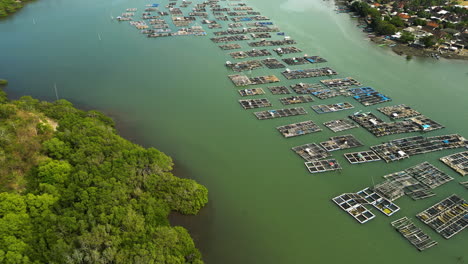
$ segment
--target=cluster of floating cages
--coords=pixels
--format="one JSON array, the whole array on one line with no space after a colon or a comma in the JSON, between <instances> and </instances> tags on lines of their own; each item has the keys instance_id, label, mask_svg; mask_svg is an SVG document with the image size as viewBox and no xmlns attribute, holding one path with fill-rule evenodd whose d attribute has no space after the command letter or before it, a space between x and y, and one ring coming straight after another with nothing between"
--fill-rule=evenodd
<instances>
[{"instance_id":1,"label":"cluster of floating cages","mask_svg":"<svg viewBox=\"0 0 468 264\"><path fill-rule=\"evenodd\" d=\"M442 125L424 116L418 116L409 118L403 121L393 122L388 123L379 118L370 112L358 112L348 117L353 120L371 133L377 137L403 133L420 132L426 132L444 128Z\"/></svg>"},{"instance_id":2,"label":"cluster of floating cages","mask_svg":"<svg viewBox=\"0 0 468 264\"><path fill-rule=\"evenodd\" d=\"M350 95L349 91L345 90L341 90L333 88L331 89L325 88L321 88L323 89L317 89L311 90L311 94L322 100L325 99L332 98L338 96L348 96Z\"/></svg>"},{"instance_id":3,"label":"cluster of floating cages","mask_svg":"<svg viewBox=\"0 0 468 264\"><path fill-rule=\"evenodd\" d=\"M414 246L420 251L426 250L427 249L438 244L437 242L433 240L430 236L423 232L421 229L414 225L412 221L406 217L404 217L391 222L391 225L405 238Z\"/></svg>"},{"instance_id":4,"label":"cluster of floating cages","mask_svg":"<svg viewBox=\"0 0 468 264\"><path fill-rule=\"evenodd\" d=\"M344 156L351 164L367 163L370 162L379 161L382 159L373 151L363 151L359 152L345 153Z\"/></svg>"},{"instance_id":5,"label":"cluster of floating cages","mask_svg":"<svg viewBox=\"0 0 468 264\"><path fill-rule=\"evenodd\" d=\"M385 198L380 195L373 190L367 187L367 188L357 192L357 194L364 198L367 202L369 204L370 204L381 212L387 216L390 216L399 211L400 209L397 205Z\"/></svg>"},{"instance_id":6,"label":"cluster of floating cages","mask_svg":"<svg viewBox=\"0 0 468 264\"><path fill-rule=\"evenodd\" d=\"M454 194L416 215L419 219L445 238L448 239L452 237L465 229L468 225L468 221L467 217L468 213L468 205L467 201L458 196Z\"/></svg>"},{"instance_id":7,"label":"cluster of floating cages","mask_svg":"<svg viewBox=\"0 0 468 264\"><path fill-rule=\"evenodd\" d=\"M393 119L409 118L412 117L422 115L417 111L415 110L410 107L403 104L398 105L382 107L376 109L385 115Z\"/></svg>"},{"instance_id":8,"label":"cluster of floating cages","mask_svg":"<svg viewBox=\"0 0 468 264\"><path fill-rule=\"evenodd\" d=\"M353 128L357 128L358 126L350 120L346 119L340 119L338 120L332 120L324 123L324 127L325 126L334 132L338 132L348 130Z\"/></svg>"},{"instance_id":9,"label":"cluster of floating cages","mask_svg":"<svg viewBox=\"0 0 468 264\"><path fill-rule=\"evenodd\" d=\"M179 16L172 16L172 21L175 26L180 27L185 27L189 26L189 24L194 22L196 19L195 17Z\"/></svg>"},{"instance_id":10,"label":"cluster of floating cages","mask_svg":"<svg viewBox=\"0 0 468 264\"><path fill-rule=\"evenodd\" d=\"M328 61L318 56L305 56L303 57L295 57L282 59L286 64L291 65L299 65L313 63L311 64L320 63L326 62Z\"/></svg>"},{"instance_id":11,"label":"cluster of floating cages","mask_svg":"<svg viewBox=\"0 0 468 264\"><path fill-rule=\"evenodd\" d=\"M338 73L329 67L324 67L322 68L314 68L306 69L290 70L288 69L282 73L285 78L289 80L291 79L308 78L326 76L334 75L338 74Z\"/></svg>"},{"instance_id":12,"label":"cluster of floating cages","mask_svg":"<svg viewBox=\"0 0 468 264\"><path fill-rule=\"evenodd\" d=\"M283 68L286 66L281 63L281 62L276 59L272 58L268 58L261 61L264 65L270 69L274 69Z\"/></svg>"},{"instance_id":13,"label":"cluster of floating cages","mask_svg":"<svg viewBox=\"0 0 468 264\"><path fill-rule=\"evenodd\" d=\"M342 102L344 103L339 103L324 105L325 104L318 105L314 105L310 107L317 113L320 114L335 112L339 111L348 110L353 108L355 107L351 104L347 102Z\"/></svg>"},{"instance_id":14,"label":"cluster of floating cages","mask_svg":"<svg viewBox=\"0 0 468 264\"><path fill-rule=\"evenodd\" d=\"M239 94L243 97L248 96L261 95L265 94L264 90L261 88L254 88L250 89L245 89L239 90Z\"/></svg>"},{"instance_id":15,"label":"cluster of floating cages","mask_svg":"<svg viewBox=\"0 0 468 264\"><path fill-rule=\"evenodd\" d=\"M305 121L303 122L295 123L287 125L277 127L276 129L286 138L294 137L304 135L321 131L321 128L316 124L312 121Z\"/></svg>"},{"instance_id":16,"label":"cluster of floating cages","mask_svg":"<svg viewBox=\"0 0 468 264\"><path fill-rule=\"evenodd\" d=\"M256 39L260 38L264 39L265 38L270 38L272 37L270 33L252 33L249 35L253 38L251 39Z\"/></svg>"},{"instance_id":17,"label":"cluster of floating cages","mask_svg":"<svg viewBox=\"0 0 468 264\"><path fill-rule=\"evenodd\" d=\"M298 146L292 148L293 151L305 160L309 162L310 161L318 160L326 158L331 156L331 154L316 143L308 143L310 144L306 144Z\"/></svg>"},{"instance_id":18,"label":"cluster of floating cages","mask_svg":"<svg viewBox=\"0 0 468 264\"><path fill-rule=\"evenodd\" d=\"M272 87L267 87L273 95L290 94L292 94L286 86L270 86Z\"/></svg>"},{"instance_id":19,"label":"cluster of floating cages","mask_svg":"<svg viewBox=\"0 0 468 264\"><path fill-rule=\"evenodd\" d=\"M377 153L381 158L387 162L391 162L403 159L413 155L426 153L448 149L461 148L466 146L468 142L465 138L457 134L453 134L449 135L445 135L430 137L417 136L398 139L394 140L378 145L370 147L371 149Z\"/></svg>"},{"instance_id":20,"label":"cluster of floating cages","mask_svg":"<svg viewBox=\"0 0 468 264\"><path fill-rule=\"evenodd\" d=\"M336 203L339 207L349 214L360 223L363 224L375 218L375 215L364 206L367 202L363 197L355 193L345 193L333 198L332 201Z\"/></svg>"},{"instance_id":21,"label":"cluster of floating cages","mask_svg":"<svg viewBox=\"0 0 468 264\"><path fill-rule=\"evenodd\" d=\"M255 112L254 115L260 120L272 119L276 118L287 117L292 116L303 115L307 114L306 110L302 107L298 107L294 108L288 108L284 109L270 110L258 112Z\"/></svg>"},{"instance_id":22,"label":"cluster of floating cages","mask_svg":"<svg viewBox=\"0 0 468 264\"><path fill-rule=\"evenodd\" d=\"M248 45L252 47L259 47L272 46L289 45L296 44L296 41L291 39L286 39L282 40L264 40L253 42L248 42Z\"/></svg>"},{"instance_id":23,"label":"cluster of floating cages","mask_svg":"<svg viewBox=\"0 0 468 264\"><path fill-rule=\"evenodd\" d=\"M245 61L234 63L227 61L225 65L234 71L238 72L252 70L260 68L264 67L263 66L261 62L257 60L248 60L250 61Z\"/></svg>"},{"instance_id":24,"label":"cluster of floating cages","mask_svg":"<svg viewBox=\"0 0 468 264\"><path fill-rule=\"evenodd\" d=\"M257 15L249 17L233 17L230 19L234 22L238 22L253 21L262 21L269 20L269 18L265 16Z\"/></svg>"},{"instance_id":25,"label":"cluster of floating cages","mask_svg":"<svg viewBox=\"0 0 468 264\"><path fill-rule=\"evenodd\" d=\"M284 105L288 105L295 104L312 102L314 101L312 97L308 95L304 95L306 96L294 96L281 98L279 99L282 104Z\"/></svg>"},{"instance_id":26,"label":"cluster of floating cages","mask_svg":"<svg viewBox=\"0 0 468 264\"><path fill-rule=\"evenodd\" d=\"M249 57L255 57L270 56L271 54L268 50L264 49L256 50L258 49L253 49L249 51L243 51L233 52L229 54L229 55L235 59L241 59Z\"/></svg>"},{"instance_id":27,"label":"cluster of floating cages","mask_svg":"<svg viewBox=\"0 0 468 264\"><path fill-rule=\"evenodd\" d=\"M388 97L378 92L372 88L370 87L364 87L360 88L354 88L348 89L354 94L353 98L365 106L368 106L386 102L391 101L391 98Z\"/></svg>"},{"instance_id":28,"label":"cluster of floating cages","mask_svg":"<svg viewBox=\"0 0 468 264\"><path fill-rule=\"evenodd\" d=\"M214 35L217 36L236 35L254 33L264 33L273 32L277 32L280 30L276 27L269 27L264 26L260 27L255 27L238 29L236 28L230 28L224 31L221 31L213 32Z\"/></svg>"},{"instance_id":29,"label":"cluster of floating cages","mask_svg":"<svg viewBox=\"0 0 468 264\"><path fill-rule=\"evenodd\" d=\"M431 190L440 186L453 180L454 179L428 162L424 162L401 171L390 174L384 176L385 181L375 186L374 190L390 200L395 200L405 195L407 195L416 200L427 198L435 195Z\"/></svg>"},{"instance_id":30,"label":"cluster of floating cages","mask_svg":"<svg viewBox=\"0 0 468 264\"><path fill-rule=\"evenodd\" d=\"M239 102L244 109L251 109L267 107L273 106L272 105L269 100L265 98L260 98L262 99L249 99L239 100Z\"/></svg>"},{"instance_id":31,"label":"cluster of floating cages","mask_svg":"<svg viewBox=\"0 0 468 264\"><path fill-rule=\"evenodd\" d=\"M352 148L359 147L363 146L363 144L351 134L347 134L349 135L344 135L332 137L327 141L321 142L320 144L322 148L329 152L334 151Z\"/></svg>"},{"instance_id":32,"label":"cluster of floating cages","mask_svg":"<svg viewBox=\"0 0 468 264\"><path fill-rule=\"evenodd\" d=\"M255 77L248 77L245 75L241 75L237 74L235 75L230 75L228 76L234 84L234 85L239 86L255 85L260 84L265 84L278 82L280 81L276 76L272 75Z\"/></svg>"},{"instance_id":33,"label":"cluster of floating cages","mask_svg":"<svg viewBox=\"0 0 468 264\"><path fill-rule=\"evenodd\" d=\"M350 77L348 77L344 78L331 79L323 80L319 81L324 85L330 88L344 88L352 86L359 86L362 84L361 83Z\"/></svg>"},{"instance_id":34,"label":"cluster of floating cages","mask_svg":"<svg viewBox=\"0 0 468 264\"><path fill-rule=\"evenodd\" d=\"M274 24L272 23L274 22L268 21L265 21L261 22L253 22L247 23L244 25L251 27L266 27ZM242 26L245 24L241 24Z\"/></svg>"},{"instance_id":35,"label":"cluster of floating cages","mask_svg":"<svg viewBox=\"0 0 468 264\"><path fill-rule=\"evenodd\" d=\"M307 162L304 163L306 167L310 173L319 173L324 172L341 170L342 168L338 162L334 159L329 159L325 160L319 160Z\"/></svg>"},{"instance_id":36,"label":"cluster of floating cages","mask_svg":"<svg viewBox=\"0 0 468 264\"><path fill-rule=\"evenodd\" d=\"M463 176L467 175L468 173L468 151L464 151L464 152L457 153L440 158L441 161L454 170Z\"/></svg>"},{"instance_id":37,"label":"cluster of floating cages","mask_svg":"<svg viewBox=\"0 0 468 264\"><path fill-rule=\"evenodd\" d=\"M238 44L227 44L223 45L218 46L223 50L228 50L239 49L242 47Z\"/></svg>"},{"instance_id":38,"label":"cluster of floating cages","mask_svg":"<svg viewBox=\"0 0 468 264\"><path fill-rule=\"evenodd\" d=\"M244 35L236 35L232 36L216 37L209 39L215 43L229 42L238 41L248 40L250 39L248 36Z\"/></svg>"},{"instance_id":39,"label":"cluster of floating cages","mask_svg":"<svg viewBox=\"0 0 468 264\"><path fill-rule=\"evenodd\" d=\"M293 91L298 94L310 94L315 91L324 88L318 83L299 83L290 86Z\"/></svg>"},{"instance_id":40,"label":"cluster of floating cages","mask_svg":"<svg viewBox=\"0 0 468 264\"><path fill-rule=\"evenodd\" d=\"M286 54L301 53L302 51L302 50L296 47L292 46L290 47L280 47L273 50L275 52L280 56Z\"/></svg>"}]
</instances>

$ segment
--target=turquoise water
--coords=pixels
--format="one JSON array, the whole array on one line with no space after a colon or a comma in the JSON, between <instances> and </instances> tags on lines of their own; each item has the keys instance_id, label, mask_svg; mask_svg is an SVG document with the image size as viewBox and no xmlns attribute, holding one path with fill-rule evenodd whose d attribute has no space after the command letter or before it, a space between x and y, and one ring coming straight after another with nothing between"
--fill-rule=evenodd
<instances>
[{"instance_id":1,"label":"turquoise water","mask_svg":"<svg viewBox=\"0 0 468 264\"><path fill-rule=\"evenodd\" d=\"M14 97L29 95L49 100L55 100L54 84L56 84L59 98L65 98L80 106L102 110L115 118L123 135L141 144L158 148L173 157L177 165L177 174L196 179L210 189L210 202L197 217L174 217L174 223L188 226L208 263L461 263L460 256L468 263L466 248L468 236L466 230L447 241L415 219L415 223L440 243L421 254L389 226L391 221L403 216L412 216L454 192L468 199L467 191L457 183L463 179L437 160L443 156L457 151L453 150L417 156L390 164L379 162L351 166L342 157L343 151L333 153L345 170L339 173L308 174L302 160L289 149L294 146L322 141L332 136L352 133L367 145L351 151L365 150L371 145L412 134L376 138L362 128L334 133L322 126L323 132L286 140L275 130L277 126L310 119L319 124L333 119L342 118L357 110L372 110L380 106L405 103L447 127L427 135L459 133L468 138L468 115L466 110L468 71L468 62L418 58L408 61L386 49L370 43L348 15L335 13L331 1L309 1L249 0L248 4L272 19L280 28L298 42L297 46L310 55L319 55L329 60L326 64L339 72L341 77L351 76L391 97L393 102L366 108L343 96L303 105L309 113L305 116L259 121L248 111L242 110L237 101L241 97L226 76L231 73L223 65L230 57L206 37L183 37L148 39L126 24L110 20L130 7L140 7L149 2L140 0L90 1L41 0L27 5L21 12L0 22L0 76L11 81L7 91ZM421 201L413 201L405 196L395 202L403 209L388 219L377 211L375 220L361 226L329 200L336 195L359 190L381 180L383 175L410 167L426 160L453 176L455 180L435 190L437 196ZM356 106L355 110L318 115L308 107L313 104L347 101ZM313 79L285 81L278 70L259 69L252 72L253 77L273 72L283 80L280 84L317 81ZM275 96L266 91L274 109L283 107Z\"/></svg>"}]
</instances>

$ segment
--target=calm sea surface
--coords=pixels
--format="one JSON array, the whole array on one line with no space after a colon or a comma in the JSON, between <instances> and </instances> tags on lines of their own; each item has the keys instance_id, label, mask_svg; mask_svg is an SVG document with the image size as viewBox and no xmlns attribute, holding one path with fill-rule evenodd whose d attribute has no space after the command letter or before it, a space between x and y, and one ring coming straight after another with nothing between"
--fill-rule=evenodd
<instances>
[{"instance_id":1,"label":"calm sea surface","mask_svg":"<svg viewBox=\"0 0 468 264\"><path fill-rule=\"evenodd\" d=\"M232 73L222 65L231 58L207 37L180 37L148 39L125 22L120 23L112 19L131 6L141 8L150 2L139 0L90 1L41 0L30 4L17 14L0 21L0 77L11 81L7 91L13 97L28 95L48 100L55 100L54 83L57 87L58 96L83 107L101 110L115 117L124 136L146 146L153 146L173 157L177 165L176 174L196 179L210 190L210 202L197 217L174 217L173 222L188 227L202 252L207 263L222 264L255 263L423 263L428 264L451 263L468 263L468 234L466 230L447 241L413 216L452 193L468 198L467 190L457 183L463 178L440 162L438 158L458 151L454 150L416 156L396 163L373 162L369 164L349 165L342 155L350 150L333 153L344 168L342 172L311 175L307 172L301 159L289 149L302 144L322 141L332 136L352 133L367 146L351 150L365 150L371 145L412 134L390 136L378 139L360 127L335 134L321 125L323 132L285 140L274 127L310 119L319 124L334 119L343 118L356 110L372 110L380 106L405 103L446 126L443 130L432 132L427 136L454 133L468 137L468 62L418 58L408 61L386 49L369 43L349 15L335 13L333 3L319 0L250 0L246 2L270 18L284 31L298 42L297 46L309 55L320 55L329 61L324 64L340 72L339 77L351 76L391 97L393 102L365 108L350 98L339 97L303 105L309 113L305 116L259 121L250 111L242 110L237 100L241 97L226 76ZM407 168L427 160L452 176L456 180L434 190L438 195L418 202L404 196L395 202L403 209L390 218L376 211L376 218L362 226L331 202L331 198L344 192L353 192L383 180L381 176ZM407 215L440 244L424 252L419 252L390 227L390 222ZM312 104L341 102L348 101L356 106L354 110L318 115L309 108ZM260 69L252 71L252 77L274 73L287 85L299 82L316 82L318 78L286 81L277 70ZM274 109L282 107L277 97L265 89Z\"/></svg>"}]
</instances>

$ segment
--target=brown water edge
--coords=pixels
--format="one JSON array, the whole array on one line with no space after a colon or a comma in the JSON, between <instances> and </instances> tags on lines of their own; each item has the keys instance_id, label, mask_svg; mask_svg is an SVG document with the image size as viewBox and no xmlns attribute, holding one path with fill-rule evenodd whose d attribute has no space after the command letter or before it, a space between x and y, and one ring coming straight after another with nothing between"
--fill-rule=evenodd
<instances>
[{"instance_id":1,"label":"brown water edge","mask_svg":"<svg viewBox=\"0 0 468 264\"><path fill-rule=\"evenodd\" d=\"M173 159L174 165L171 173L180 178L195 179L194 174L183 163L176 160L171 154L170 150L160 148L156 146L153 146L146 141L142 133L143 129L136 124L139 122L129 117L124 113L116 109L103 109L94 107L84 102L65 98L61 98L70 102L78 109L85 111L96 110L113 119L118 135L134 143L146 148L154 147L168 155ZM197 247L203 255L210 253L206 243L200 243L203 241L209 241L213 234L210 227L215 215L212 203L208 202L196 215L184 215L178 212L172 211L168 218L171 226L182 226L188 230ZM9 100L17 100L24 95L15 92L15 90L5 88ZM44 101L53 102L55 98L47 96L37 96L34 98ZM209 200L212 198L209 195Z\"/></svg>"}]
</instances>

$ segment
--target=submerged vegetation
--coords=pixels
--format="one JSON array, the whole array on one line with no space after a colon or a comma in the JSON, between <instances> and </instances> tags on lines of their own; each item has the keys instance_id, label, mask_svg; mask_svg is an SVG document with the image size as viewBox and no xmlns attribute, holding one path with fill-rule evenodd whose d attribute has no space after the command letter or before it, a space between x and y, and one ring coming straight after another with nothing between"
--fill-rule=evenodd
<instances>
[{"instance_id":1,"label":"submerged vegetation","mask_svg":"<svg viewBox=\"0 0 468 264\"><path fill-rule=\"evenodd\" d=\"M7 85L8 83L8 81L4 79L0 79L0 85Z\"/></svg>"},{"instance_id":2,"label":"submerged vegetation","mask_svg":"<svg viewBox=\"0 0 468 264\"><path fill-rule=\"evenodd\" d=\"M153 148L146 149L117 136L112 119L98 112L77 110L69 101L61 100L52 103L40 101L28 96L10 102L2 91L0 102L0 263L202 263L201 256L189 234L183 227L171 227L167 218L171 210L187 214L196 214L207 202L207 189L192 180L175 177L170 173L173 164L171 158Z\"/></svg>"}]
</instances>

